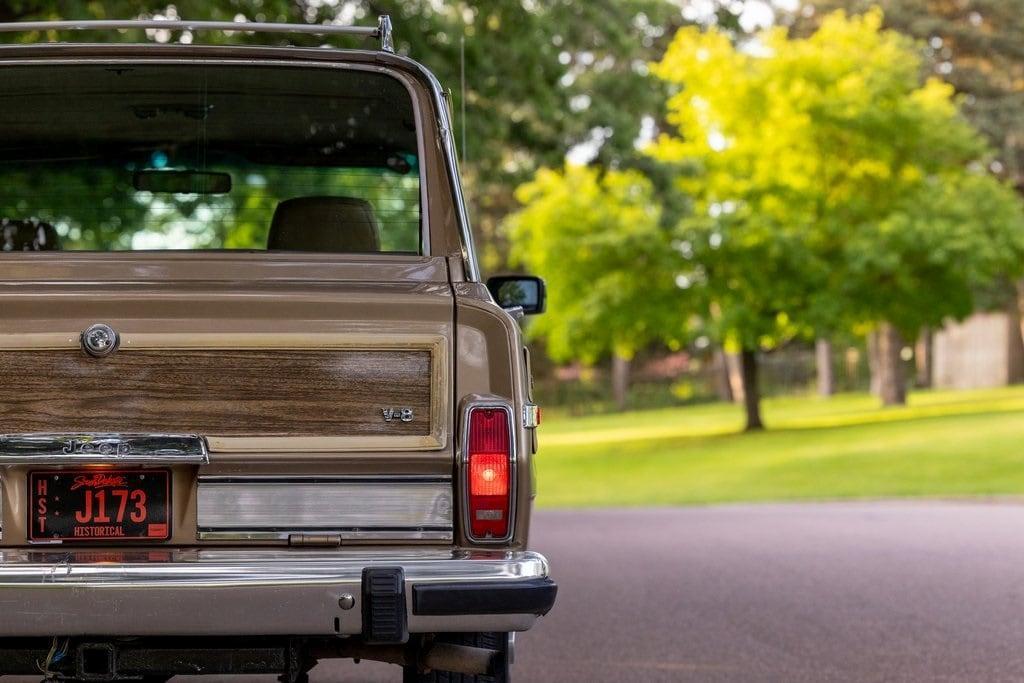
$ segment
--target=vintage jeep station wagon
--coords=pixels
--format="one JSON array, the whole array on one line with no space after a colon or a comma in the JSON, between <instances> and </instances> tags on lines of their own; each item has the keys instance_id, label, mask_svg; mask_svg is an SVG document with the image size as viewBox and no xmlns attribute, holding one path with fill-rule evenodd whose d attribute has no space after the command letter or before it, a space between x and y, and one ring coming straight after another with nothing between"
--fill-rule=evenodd
<instances>
[{"instance_id":1,"label":"vintage jeep station wagon","mask_svg":"<svg viewBox=\"0 0 1024 683\"><path fill-rule=\"evenodd\" d=\"M379 48L351 50L282 46L36 42L0 47L0 511L0 674L35 674L49 680L166 680L176 674L279 674L283 682L303 681L316 662L334 657L377 660L402 665L405 681L507 681L514 633L528 629L553 606L556 591L543 556L526 549L535 486L531 464L539 421L517 318L543 309L543 282L511 275L481 284L456 166L448 104L436 79L420 65L393 53L389 20L371 27L246 24L249 40L267 33L344 34L379 40ZM239 24L144 21L6 23L0 30L59 39L75 31L239 31Z\"/></svg>"}]
</instances>

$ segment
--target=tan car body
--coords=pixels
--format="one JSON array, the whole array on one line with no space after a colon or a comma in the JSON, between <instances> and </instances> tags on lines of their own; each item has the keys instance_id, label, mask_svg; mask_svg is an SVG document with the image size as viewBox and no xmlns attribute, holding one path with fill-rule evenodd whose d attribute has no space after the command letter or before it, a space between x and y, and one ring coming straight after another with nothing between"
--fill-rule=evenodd
<instances>
[{"instance_id":1,"label":"tan car body","mask_svg":"<svg viewBox=\"0 0 1024 683\"><path fill-rule=\"evenodd\" d=\"M382 52L287 48L54 44L0 47L0 64L167 61L181 60L282 65L305 69L370 69L405 82L413 99L421 136L422 255L214 252L0 253L0 379L19 393L0 408L0 433L132 432L163 417L172 433L212 418L196 378L175 376L172 364L202 362L214 376L252 362L252 391L273 390L217 414L225 426L201 432L209 447L206 463L172 464L172 538L166 543L130 546L150 553L150 560L134 560L118 544L44 546L28 541L27 474L41 465L0 460L0 604L4 612L0 636L267 635L361 634L359 593L350 576L331 578L331 564L400 564L427 582L445 580L443 562L488 565L465 575L482 581L548 577L544 558L526 551L535 486L532 462L537 434L521 417L533 398L519 324L496 304L479 278L455 164L448 113L434 77L410 60ZM261 477L302 479L418 477L450 478L451 530L447 533L298 533L201 530L201 488ZM499 544L471 541L465 528L461 430L468 402L495 401L511 409L515 448L513 532ZM367 416L392 406L373 404L372 395L409 381L409 393L429 402L429 413L403 428L369 422L323 430L300 391L276 375L293 355L309 361L294 373L320 373L316 359L358 359L360 353L429 353L429 394L413 371L365 378L342 364L322 372L337 372L339 402L360 400ZM129 564L128 573L161 567L211 567L211 573L242 562L257 556L253 578L218 584L201 573L175 584L122 586L102 563ZM522 630L533 624L537 611L496 615L409 616L409 632ZM108 359L89 358L81 351L81 334L90 324L107 323L120 334L120 348ZM142 614L92 615L89 627L73 613L103 603L125 606L142 596ZM243 586L261 601L281 599L279 606L243 619L236 595ZM284 567L290 562L322 578L274 583L263 566ZM146 381L167 383L162 396L136 391ZM68 572L64 586L48 582L43 572ZM355 592L355 609L339 611L338 602Z\"/></svg>"}]
</instances>

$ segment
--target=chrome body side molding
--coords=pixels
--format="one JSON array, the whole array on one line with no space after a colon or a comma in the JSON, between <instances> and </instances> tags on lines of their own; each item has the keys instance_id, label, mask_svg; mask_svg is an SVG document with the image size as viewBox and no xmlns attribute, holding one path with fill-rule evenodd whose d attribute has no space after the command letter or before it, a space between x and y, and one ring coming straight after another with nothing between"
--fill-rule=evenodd
<instances>
[{"instance_id":1,"label":"chrome body side molding","mask_svg":"<svg viewBox=\"0 0 1024 683\"><path fill-rule=\"evenodd\" d=\"M287 540L294 535L307 533L336 534L343 540L384 540L451 541L453 537L453 493L451 476L200 476L198 482L198 502L197 515L199 538L203 540Z\"/></svg>"},{"instance_id":2,"label":"chrome body side molding","mask_svg":"<svg viewBox=\"0 0 1024 683\"><path fill-rule=\"evenodd\" d=\"M137 465L160 464L206 464L209 460L208 447L205 438L195 435L88 433L24 433L0 435L0 466L14 465L132 464Z\"/></svg>"}]
</instances>

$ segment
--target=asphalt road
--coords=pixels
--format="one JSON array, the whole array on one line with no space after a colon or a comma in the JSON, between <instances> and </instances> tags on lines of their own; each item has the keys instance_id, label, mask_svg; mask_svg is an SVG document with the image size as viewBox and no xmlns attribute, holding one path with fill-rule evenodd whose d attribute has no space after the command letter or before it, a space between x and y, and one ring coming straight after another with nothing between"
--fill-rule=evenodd
<instances>
[{"instance_id":1,"label":"asphalt road","mask_svg":"<svg viewBox=\"0 0 1024 683\"><path fill-rule=\"evenodd\" d=\"M516 683L596 683L610 681L1024 681L1024 504L868 503L706 507L702 508L539 512L532 543L549 557L561 591L553 612L519 640ZM313 681L371 683L402 680L398 667L374 663L335 662L314 669ZM206 683L215 679L181 677L175 683Z\"/></svg>"},{"instance_id":2,"label":"asphalt road","mask_svg":"<svg viewBox=\"0 0 1024 683\"><path fill-rule=\"evenodd\" d=\"M1024 680L1024 506L1003 504L925 503L857 503L552 512L538 513L533 543L549 557L561 591L554 610L532 631L520 637L515 674L517 683L637 681L996 681ZM370 683L401 680L397 666L346 663L319 666L313 680Z\"/></svg>"}]
</instances>

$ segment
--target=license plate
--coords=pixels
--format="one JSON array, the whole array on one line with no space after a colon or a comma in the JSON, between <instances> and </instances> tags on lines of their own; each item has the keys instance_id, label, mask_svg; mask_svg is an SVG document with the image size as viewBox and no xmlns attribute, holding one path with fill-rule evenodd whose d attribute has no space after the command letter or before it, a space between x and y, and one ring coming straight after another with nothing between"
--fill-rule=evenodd
<instances>
[{"instance_id":1,"label":"license plate","mask_svg":"<svg viewBox=\"0 0 1024 683\"><path fill-rule=\"evenodd\" d=\"M78 541L106 542L111 541L164 541L170 539L170 472L166 470L119 470L93 469L81 470L38 471L29 473L29 540L35 542Z\"/></svg>"}]
</instances>

